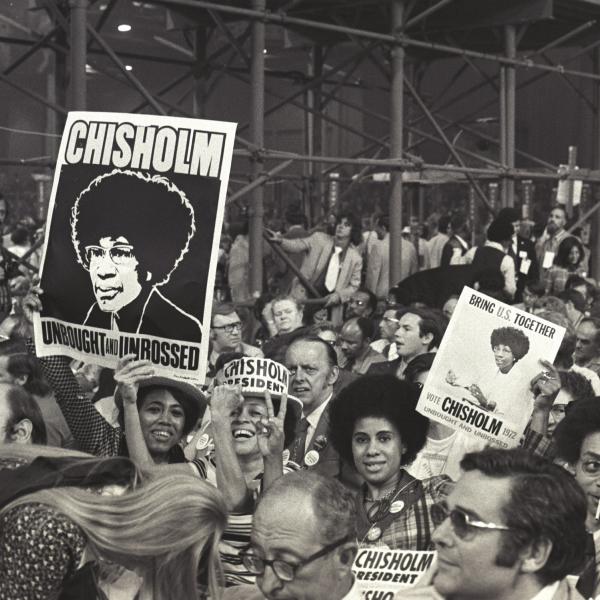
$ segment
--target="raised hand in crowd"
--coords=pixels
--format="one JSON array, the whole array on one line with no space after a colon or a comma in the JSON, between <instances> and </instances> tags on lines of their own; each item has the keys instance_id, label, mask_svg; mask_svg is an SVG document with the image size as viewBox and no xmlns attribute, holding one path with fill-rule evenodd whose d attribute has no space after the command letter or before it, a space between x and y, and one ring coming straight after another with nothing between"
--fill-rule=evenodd
<instances>
[{"instance_id":1,"label":"raised hand in crowd","mask_svg":"<svg viewBox=\"0 0 600 600\"><path fill-rule=\"evenodd\" d=\"M274 408L270 392L265 389L265 402L267 410L267 417L261 417L257 434L258 447L265 461L274 456L280 463L284 445L284 424L287 407L287 393L283 393L281 399L280 407L277 415L274 414Z\"/></svg>"},{"instance_id":2,"label":"raised hand in crowd","mask_svg":"<svg viewBox=\"0 0 600 600\"><path fill-rule=\"evenodd\" d=\"M151 361L145 360L136 360L136 354L129 354L122 357L119 361L114 375L114 379L117 384L118 392L122 398L124 407L132 404L136 404L139 386L139 382L153 376L155 372Z\"/></svg>"},{"instance_id":3,"label":"raised hand in crowd","mask_svg":"<svg viewBox=\"0 0 600 600\"><path fill-rule=\"evenodd\" d=\"M561 387L561 382L558 370L554 366L551 362L544 360L539 360L544 370L537 374L532 380L530 385L534 395L534 405L530 425L531 429L536 432L545 435L547 432L550 413L552 406Z\"/></svg>"}]
</instances>

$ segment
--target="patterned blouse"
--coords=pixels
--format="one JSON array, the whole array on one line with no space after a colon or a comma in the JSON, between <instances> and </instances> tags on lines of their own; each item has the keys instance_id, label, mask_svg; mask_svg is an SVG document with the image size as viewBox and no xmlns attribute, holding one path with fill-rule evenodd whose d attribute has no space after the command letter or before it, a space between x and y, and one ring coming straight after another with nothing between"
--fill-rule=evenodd
<instances>
[{"instance_id":1,"label":"patterned blouse","mask_svg":"<svg viewBox=\"0 0 600 600\"><path fill-rule=\"evenodd\" d=\"M79 566L87 542L81 530L72 521L62 514L47 506L35 503L30 503L17 506L0 517L0 600L53 600L59 597L64 582L71 578Z\"/></svg>"},{"instance_id":2,"label":"patterned blouse","mask_svg":"<svg viewBox=\"0 0 600 600\"><path fill-rule=\"evenodd\" d=\"M392 550L433 550L433 544L431 537L434 527L430 515L430 509L431 505L443 499L449 491L448 485L452 481L445 475L438 475L421 481L416 479L404 471L404 480L408 482L394 497L387 514L379 520L371 522L367 516L363 500L366 489L362 490L357 496L359 547L386 547Z\"/></svg>"}]
</instances>

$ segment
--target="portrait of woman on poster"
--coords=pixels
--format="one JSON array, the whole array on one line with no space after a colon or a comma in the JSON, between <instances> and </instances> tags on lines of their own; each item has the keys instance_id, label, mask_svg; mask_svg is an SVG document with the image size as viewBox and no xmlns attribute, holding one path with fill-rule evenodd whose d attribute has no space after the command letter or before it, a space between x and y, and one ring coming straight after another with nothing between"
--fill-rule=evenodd
<instances>
[{"instance_id":1,"label":"portrait of woman on poster","mask_svg":"<svg viewBox=\"0 0 600 600\"><path fill-rule=\"evenodd\" d=\"M490 337L490 345L492 350L494 362L477 383L469 383L464 376L459 377L453 370L449 370L446 376L446 382L455 387L461 387L467 390L473 398L464 398L470 402L475 403L482 409L496 413L517 425L530 413L521 403L514 400L526 396L529 389L530 376L520 368L519 361L529 353L530 342L526 335L519 329L512 327L502 327L493 330Z\"/></svg>"}]
</instances>

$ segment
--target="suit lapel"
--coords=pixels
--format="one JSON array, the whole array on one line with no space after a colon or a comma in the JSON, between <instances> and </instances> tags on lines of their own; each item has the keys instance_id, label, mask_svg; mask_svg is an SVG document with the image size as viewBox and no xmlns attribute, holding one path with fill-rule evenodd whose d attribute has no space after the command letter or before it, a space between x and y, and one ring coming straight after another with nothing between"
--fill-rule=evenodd
<instances>
[{"instance_id":1,"label":"suit lapel","mask_svg":"<svg viewBox=\"0 0 600 600\"><path fill-rule=\"evenodd\" d=\"M336 285L336 289L348 287L347 286L349 279L349 274L351 271L352 256L351 253L351 247L349 246L346 251L341 267Z\"/></svg>"},{"instance_id":2,"label":"suit lapel","mask_svg":"<svg viewBox=\"0 0 600 600\"><path fill-rule=\"evenodd\" d=\"M322 247L322 251L317 259L317 263L315 271L317 277L327 269L330 257L332 253L333 245L333 239L329 237L330 238L325 239Z\"/></svg>"},{"instance_id":3,"label":"suit lapel","mask_svg":"<svg viewBox=\"0 0 600 600\"><path fill-rule=\"evenodd\" d=\"M313 436L308 447L307 448L307 452L311 450L315 450L315 443L317 439L321 436L327 436L329 424L329 407L327 407L321 416L318 422Z\"/></svg>"}]
</instances>

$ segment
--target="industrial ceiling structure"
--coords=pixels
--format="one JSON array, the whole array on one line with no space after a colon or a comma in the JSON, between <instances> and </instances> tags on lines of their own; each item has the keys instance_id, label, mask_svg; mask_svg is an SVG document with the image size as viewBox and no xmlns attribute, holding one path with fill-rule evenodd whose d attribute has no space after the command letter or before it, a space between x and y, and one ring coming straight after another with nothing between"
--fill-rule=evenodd
<instances>
[{"instance_id":1,"label":"industrial ceiling structure","mask_svg":"<svg viewBox=\"0 0 600 600\"><path fill-rule=\"evenodd\" d=\"M247 202L251 228L251 290L261 292L263 228L265 186L277 178L297 179L310 216L315 219L327 212L327 192L335 188L338 199L351 194L357 183L374 174L389 173L388 205L391 227L391 281L400 279L400 235L408 187L444 174L467 183L472 201L492 214L501 206L522 206L525 215L531 214L531 188L538 182L567 182L566 206L576 226L593 221L593 257L600 256L600 15L600 0L232 0L217 2L194 0L10 0L0 11L0 85L14 98L38 107L37 129L44 129L43 159L26 163L51 170L56 152L56 139L68 110L100 110L217 118L239 122L230 202ZM556 114L545 121L546 134L539 155L519 143L522 132L517 117L520 98L535 98L545 106L556 106ZM585 119L576 144L553 151L552 123L575 118ZM577 206L572 191L574 180L584 180L589 197ZM3 165L23 164L7 144ZM555 87L567 100L557 102ZM594 276L600 276L600 264L594 264ZM584 155L587 168L576 168Z\"/></svg>"}]
</instances>

